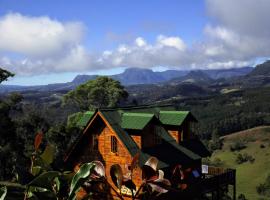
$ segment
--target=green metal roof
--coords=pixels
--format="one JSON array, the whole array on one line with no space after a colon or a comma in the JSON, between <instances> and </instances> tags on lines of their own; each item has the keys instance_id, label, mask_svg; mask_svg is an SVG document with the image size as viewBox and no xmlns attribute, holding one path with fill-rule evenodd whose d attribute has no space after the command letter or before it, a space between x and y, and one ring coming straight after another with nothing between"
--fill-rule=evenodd
<instances>
[{"instance_id":1,"label":"green metal roof","mask_svg":"<svg viewBox=\"0 0 270 200\"><path fill-rule=\"evenodd\" d=\"M189 113L189 111L160 111L159 114L159 120L163 123L161 124L168 125L177 125L177 126L181 125Z\"/></svg>"},{"instance_id":2,"label":"green metal roof","mask_svg":"<svg viewBox=\"0 0 270 200\"><path fill-rule=\"evenodd\" d=\"M78 126L81 127L85 127L93 116L95 112L93 111L89 111L85 112L81 118L77 123Z\"/></svg>"},{"instance_id":3,"label":"green metal roof","mask_svg":"<svg viewBox=\"0 0 270 200\"><path fill-rule=\"evenodd\" d=\"M144 113L123 113L121 119L121 127L125 129L142 130L150 121L154 116L154 114Z\"/></svg>"}]
</instances>

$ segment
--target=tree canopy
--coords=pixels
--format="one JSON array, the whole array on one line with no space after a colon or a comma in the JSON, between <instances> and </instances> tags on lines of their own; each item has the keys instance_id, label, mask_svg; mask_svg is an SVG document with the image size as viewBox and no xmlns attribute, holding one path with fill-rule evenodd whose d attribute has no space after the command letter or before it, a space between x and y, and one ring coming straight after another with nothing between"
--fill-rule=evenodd
<instances>
[{"instance_id":1,"label":"tree canopy","mask_svg":"<svg viewBox=\"0 0 270 200\"><path fill-rule=\"evenodd\" d=\"M75 90L71 91L64 96L64 101L65 103L70 102L74 103L79 106L80 110L87 110L96 108L107 107L116 107L120 100L124 100L128 97L128 93L120 83L120 82L113 79L105 76L100 76L102 77L98 77L94 80L91 80L77 87Z\"/></svg>"},{"instance_id":2,"label":"tree canopy","mask_svg":"<svg viewBox=\"0 0 270 200\"><path fill-rule=\"evenodd\" d=\"M14 74L4 69L0 68L0 83L7 80L9 77L13 77L14 75Z\"/></svg>"}]
</instances>

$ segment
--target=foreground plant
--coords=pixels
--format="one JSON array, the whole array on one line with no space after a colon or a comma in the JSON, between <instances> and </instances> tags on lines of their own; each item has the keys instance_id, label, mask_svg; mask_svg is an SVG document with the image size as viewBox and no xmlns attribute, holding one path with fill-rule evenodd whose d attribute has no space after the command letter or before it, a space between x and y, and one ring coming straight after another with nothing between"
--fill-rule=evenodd
<instances>
[{"instance_id":1,"label":"foreground plant","mask_svg":"<svg viewBox=\"0 0 270 200\"><path fill-rule=\"evenodd\" d=\"M0 200L4 200L6 196L7 192L7 188L6 187L2 187L1 189L0 187Z\"/></svg>"}]
</instances>

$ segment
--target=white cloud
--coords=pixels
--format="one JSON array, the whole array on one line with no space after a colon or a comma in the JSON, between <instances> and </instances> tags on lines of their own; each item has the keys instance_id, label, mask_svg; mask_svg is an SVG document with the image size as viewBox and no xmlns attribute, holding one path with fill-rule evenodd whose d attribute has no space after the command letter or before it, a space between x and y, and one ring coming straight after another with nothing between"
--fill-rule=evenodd
<instances>
[{"instance_id":1,"label":"white cloud","mask_svg":"<svg viewBox=\"0 0 270 200\"><path fill-rule=\"evenodd\" d=\"M210 49L214 49L215 46L219 51L219 53L215 54L216 58L225 59L251 60L260 57L269 57L270 53L270 22L268 19L270 7L270 1L268 0L218 0L207 0L207 9L209 14L216 22L205 27L205 33L208 38L205 42Z\"/></svg>"},{"instance_id":2,"label":"white cloud","mask_svg":"<svg viewBox=\"0 0 270 200\"><path fill-rule=\"evenodd\" d=\"M61 54L67 50L77 45L82 39L84 31L84 28L82 24L77 22L72 22L62 23L45 16L41 17L32 17L24 16L20 14L16 13L10 13L1 18L0 19L0 51L5 51L19 53L28 56L38 57L51 56Z\"/></svg>"},{"instance_id":3,"label":"white cloud","mask_svg":"<svg viewBox=\"0 0 270 200\"><path fill-rule=\"evenodd\" d=\"M184 55L185 45L180 37L175 37L157 36L156 42L153 44L148 44L144 38L140 37L136 38L133 44L129 45L121 45L115 50L109 51L111 54L107 54L108 51L104 51L102 56L99 60L99 64L102 66L127 67L138 67L149 68L157 66L178 66L181 62L181 60Z\"/></svg>"},{"instance_id":4,"label":"white cloud","mask_svg":"<svg viewBox=\"0 0 270 200\"><path fill-rule=\"evenodd\" d=\"M89 70L88 66L90 66L93 61L91 60L92 56L90 56L82 46L77 46L74 48L65 55L57 58L53 57L42 58L42 59L38 58L34 58L12 59L5 57L0 58L0 65L9 70L19 75L23 75L44 74L48 74L54 72L64 72L85 71Z\"/></svg>"},{"instance_id":5,"label":"white cloud","mask_svg":"<svg viewBox=\"0 0 270 200\"><path fill-rule=\"evenodd\" d=\"M269 14L270 6L270 1L268 0L210 0L206 0L207 9L209 14L218 24L223 26L236 32L246 35L260 36L261 37L269 36L270 32Z\"/></svg>"},{"instance_id":6,"label":"white cloud","mask_svg":"<svg viewBox=\"0 0 270 200\"><path fill-rule=\"evenodd\" d=\"M27 75L47 73L58 72L77 71L88 70L88 67L91 66L92 61L92 57L82 45L82 40L84 35L85 29L84 25L79 22L69 22L63 23L45 16L37 17L24 16L18 13L10 13L0 18L0 56L2 55L0 61L0 65L20 75Z\"/></svg>"},{"instance_id":7,"label":"white cloud","mask_svg":"<svg viewBox=\"0 0 270 200\"><path fill-rule=\"evenodd\" d=\"M163 46L173 47L177 49L182 51L186 49L186 46L182 39L178 37L168 37L161 35L157 38L158 43L159 43Z\"/></svg>"},{"instance_id":8,"label":"white cloud","mask_svg":"<svg viewBox=\"0 0 270 200\"><path fill-rule=\"evenodd\" d=\"M101 53L94 52L90 53L83 44L83 37L85 34L85 28L83 24L78 22L61 22L45 16L41 17L34 17L26 16L16 13L10 13L0 18L0 65L18 74L38 74L54 72L81 71L88 71L98 69L105 69L117 67L132 67L151 68L159 66L170 68L185 69L208 68L225 68L246 66L252 64L256 58L265 57L269 57L270 53L270 22L268 18L270 7L270 0L205 0L207 9L210 19L203 31L204 35L203 39L191 45L187 45L179 35L157 35L153 43L145 40L147 39L139 36L131 42L129 37L128 41L119 41L120 45L113 49L105 50Z\"/></svg>"},{"instance_id":9,"label":"white cloud","mask_svg":"<svg viewBox=\"0 0 270 200\"><path fill-rule=\"evenodd\" d=\"M146 41L141 37L137 37L139 38L136 38L135 43L138 47L142 47L147 45Z\"/></svg>"}]
</instances>

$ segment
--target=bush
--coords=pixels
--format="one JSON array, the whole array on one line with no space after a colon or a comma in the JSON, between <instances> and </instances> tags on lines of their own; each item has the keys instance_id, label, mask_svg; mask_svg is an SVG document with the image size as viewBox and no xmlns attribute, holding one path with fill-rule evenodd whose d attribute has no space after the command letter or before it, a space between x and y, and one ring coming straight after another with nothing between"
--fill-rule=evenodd
<instances>
[{"instance_id":1,"label":"bush","mask_svg":"<svg viewBox=\"0 0 270 200\"><path fill-rule=\"evenodd\" d=\"M205 166L206 165L217 167L221 167L224 166L225 162L224 164L224 160L223 162L220 158L216 158L213 160L208 159L210 158L206 158L202 160L202 162Z\"/></svg>"},{"instance_id":2,"label":"bush","mask_svg":"<svg viewBox=\"0 0 270 200\"><path fill-rule=\"evenodd\" d=\"M258 194L264 196L270 197L270 175L268 175L264 183L259 184L256 188Z\"/></svg>"},{"instance_id":3,"label":"bush","mask_svg":"<svg viewBox=\"0 0 270 200\"><path fill-rule=\"evenodd\" d=\"M240 194L237 199L240 200L247 200L247 199L244 194Z\"/></svg>"},{"instance_id":4,"label":"bush","mask_svg":"<svg viewBox=\"0 0 270 200\"><path fill-rule=\"evenodd\" d=\"M239 140L234 142L230 145L230 150L233 151L239 151L246 148L246 144L242 141Z\"/></svg>"},{"instance_id":5,"label":"bush","mask_svg":"<svg viewBox=\"0 0 270 200\"><path fill-rule=\"evenodd\" d=\"M248 162L253 163L255 160L256 159L252 156L246 153L242 154L238 154L236 158L236 162L237 164L241 164L250 161Z\"/></svg>"},{"instance_id":6,"label":"bush","mask_svg":"<svg viewBox=\"0 0 270 200\"><path fill-rule=\"evenodd\" d=\"M211 165L216 167L220 167L224 165L224 163L221 159L217 158L215 158L211 163Z\"/></svg>"}]
</instances>

